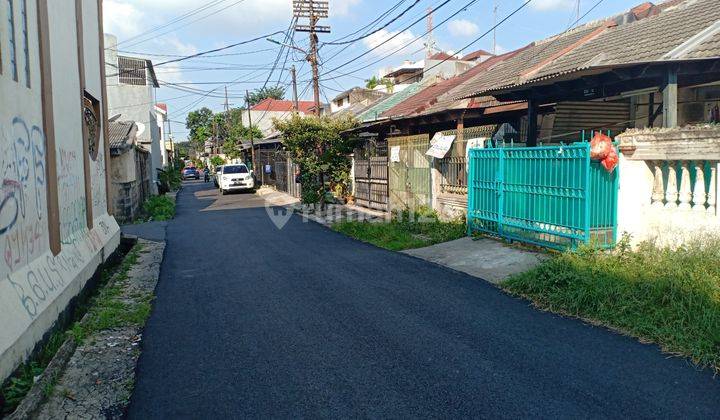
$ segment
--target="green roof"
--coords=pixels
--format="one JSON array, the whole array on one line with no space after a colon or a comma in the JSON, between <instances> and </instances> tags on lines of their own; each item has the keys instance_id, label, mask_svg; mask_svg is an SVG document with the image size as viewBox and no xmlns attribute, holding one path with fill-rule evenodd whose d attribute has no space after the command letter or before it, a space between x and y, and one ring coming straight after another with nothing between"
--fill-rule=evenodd
<instances>
[{"instance_id":1,"label":"green roof","mask_svg":"<svg viewBox=\"0 0 720 420\"><path fill-rule=\"evenodd\" d=\"M408 98L418 92L421 88L420 82L417 82L410 85L401 91L391 95L391 96L386 99L381 101L372 107L360 114L357 118L362 122L368 122L377 120L380 115Z\"/></svg>"}]
</instances>

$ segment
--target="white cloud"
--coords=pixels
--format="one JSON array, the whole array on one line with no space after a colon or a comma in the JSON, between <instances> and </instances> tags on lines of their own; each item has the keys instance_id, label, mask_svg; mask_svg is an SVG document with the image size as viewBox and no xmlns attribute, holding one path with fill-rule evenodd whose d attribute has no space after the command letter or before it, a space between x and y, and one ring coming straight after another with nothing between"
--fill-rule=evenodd
<instances>
[{"instance_id":1,"label":"white cloud","mask_svg":"<svg viewBox=\"0 0 720 420\"><path fill-rule=\"evenodd\" d=\"M133 5L127 2L112 0L104 0L103 4L104 28L105 32L115 35L120 39L126 39L140 34L146 28L144 23L145 17L144 13Z\"/></svg>"},{"instance_id":2,"label":"white cloud","mask_svg":"<svg viewBox=\"0 0 720 420\"><path fill-rule=\"evenodd\" d=\"M349 14L351 7L358 5L362 1L358 0L332 0L329 5L329 11L330 17L337 16L345 16Z\"/></svg>"},{"instance_id":3,"label":"white cloud","mask_svg":"<svg viewBox=\"0 0 720 420\"><path fill-rule=\"evenodd\" d=\"M372 53L376 55L396 54L401 55L408 55L418 49L423 47L422 40L413 41L416 36L409 31L388 31L383 29L362 40L367 48L373 48L378 47ZM409 46L395 53L395 50L407 45Z\"/></svg>"},{"instance_id":4,"label":"white cloud","mask_svg":"<svg viewBox=\"0 0 720 420\"><path fill-rule=\"evenodd\" d=\"M469 37L475 35L480 31L478 25L468 20L462 19L457 19L449 22L448 27L450 34L456 37Z\"/></svg>"},{"instance_id":5,"label":"white cloud","mask_svg":"<svg viewBox=\"0 0 720 420\"><path fill-rule=\"evenodd\" d=\"M543 11L556 10L568 10L572 8L575 4L575 0L534 0L529 5L534 9Z\"/></svg>"}]
</instances>

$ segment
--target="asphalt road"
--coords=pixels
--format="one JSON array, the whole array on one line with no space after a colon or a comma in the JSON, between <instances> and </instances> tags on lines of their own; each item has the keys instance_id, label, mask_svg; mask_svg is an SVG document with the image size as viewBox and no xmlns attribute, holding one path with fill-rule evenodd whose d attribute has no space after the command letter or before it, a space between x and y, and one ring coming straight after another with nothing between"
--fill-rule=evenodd
<instances>
[{"instance_id":1,"label":"asphalt road","mask_svg":"<svg viewBox=\"0 0 720 420\"><path fill-rule=\"evenodd\" d=\"M167 226L167 246L154 309L145 331L137 382L129 411L129 418L409 417L680 418L718 418L720 414L720 380L707 370L699 371L685 360L664 355L655 347L578 321L535 310L524 301L507 296L484 281L398 253L385 251L343 236L294 215L281 231L271 222L260 198L247 193L220 197L205 184L189 183L179 197L177 217Z\"/></svg>"}]
</instances>

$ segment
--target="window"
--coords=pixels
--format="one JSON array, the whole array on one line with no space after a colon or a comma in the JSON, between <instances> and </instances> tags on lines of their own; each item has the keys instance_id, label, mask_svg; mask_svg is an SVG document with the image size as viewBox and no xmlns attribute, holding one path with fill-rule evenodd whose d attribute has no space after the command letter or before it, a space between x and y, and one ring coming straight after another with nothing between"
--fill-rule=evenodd
<instances>
[{"instance_id":1,"label":"window","mask_svg":"<svg viewBox=\"0 0 720 420\"><path fill-rule=\"evenodd\" d=\"M28 29L27 6L27 0L21 0L22 27L24 56L25 60L25 71L26 85L29 89L31 87L30 68L30 57L29 50Z\"/></svg>"},{"instance_id":2,"label":"window","mask_svg":"<svg viewBox=\"0 0 720 420\"><path fill-rule=\"evenodd\" d=\"M14 23L14 0L5 0L7 1L9 40L9 45L10 49L9 53L10 57L10 67L13 80L17 81L18 79L16 56L15 28Z\"/></svg>"},{"instance_id":3,"label":"window","mask_svg":"<svg viewBox=\"0 0 720 420\"><path fill-rule=\"evenodd\" d=\"M118 65L119 81L121 84L140 85L146 85L146 64L145 60L118 56Z\"/></svg>"},{"instance_id":4,"label":"window","mask_svg":"<svg viewBox=\"0 0 720 420\"><path fill-rule=\"evenodd\" d=\"M234 174L247 173L249 172L246 166L242 165L234 165L232 166L224 166L223 169L223 174Z\"/></svg>"}]
</instances>

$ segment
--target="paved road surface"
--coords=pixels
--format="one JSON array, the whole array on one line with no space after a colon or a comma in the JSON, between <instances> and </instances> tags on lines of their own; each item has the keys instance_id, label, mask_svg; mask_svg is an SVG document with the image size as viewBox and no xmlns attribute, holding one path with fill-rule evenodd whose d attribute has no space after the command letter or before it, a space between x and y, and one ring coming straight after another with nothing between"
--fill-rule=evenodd
<instances>
[{"instance_id":1,"label":"paved road surface","mask_svg":"<svg viewBox=\"0 0 720 420\"><path fill-rule=\"evenodd\" d=\"M131 402L129 418L361 417L614 417L717 418L720 414L720 380L707 371L698 371L685 361L661 354L656 347L573 320L537 311L480 280L402 254L389 252L349 239L295 215L282 231L274 228L259 197L247 194L219 197L208 186L191 182L179 196L178 215L167 227L167 245L155 307L146 329L136 389Z\"/></svg>"}]
</instances>

